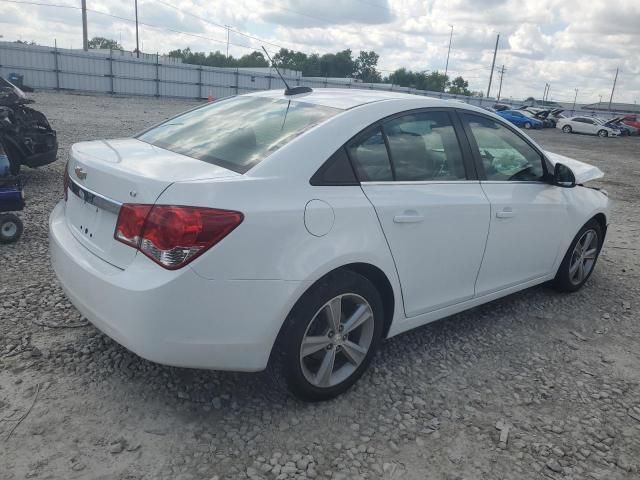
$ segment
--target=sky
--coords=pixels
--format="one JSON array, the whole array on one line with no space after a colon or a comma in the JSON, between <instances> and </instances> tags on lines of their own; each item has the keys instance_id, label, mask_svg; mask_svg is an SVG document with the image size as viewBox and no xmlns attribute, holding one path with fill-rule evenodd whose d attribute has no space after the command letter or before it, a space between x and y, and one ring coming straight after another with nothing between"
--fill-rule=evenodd
<instances>
[{"instance_id":1,"label":"sky","mask_svg":"<svg viewBox=\"0 0 640 480\"><path fill-rule=\"evenodd\" d=\"M444 71L452 25L453 32L449 69L450 77L461 75L468 80L472 90L487 91L496 36L500 36L491 96L496 96L499 83L498 69L505 65L501 97L520 99L530 96L542 98L546 82L550 84L550 100L573 102L577 90L578 104L609 100L616 70L620 70L613 101L631 103L640 101L640 0L235 0L137 0L142 51L153 53L188 47L196 51L226 51L227 29L229 25L230 55L239 56L264 46L272 53L283 47L310 53L334 52L350 48L356 56L360 50L375 50L380 56L379 67L383 76L400 67L422 71ZM34 0L29 4L12 3L28 0L0 0L0 34L6 42L19 39L52 46L55 38L60 47L80 49L82 42L80 0ZM117 40L128 50L135 49L134 0L87 0L89 37L102 36ZM56 8L37 4L69 5L76 8Z\"/></svg>"}]
</instances>

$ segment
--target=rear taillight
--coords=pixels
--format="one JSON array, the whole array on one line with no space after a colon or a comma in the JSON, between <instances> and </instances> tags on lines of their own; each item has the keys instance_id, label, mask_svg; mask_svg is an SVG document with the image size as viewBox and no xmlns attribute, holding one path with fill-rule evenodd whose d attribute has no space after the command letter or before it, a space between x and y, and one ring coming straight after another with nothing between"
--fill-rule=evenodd
<instances>
[{"instance_id":1,"label":"rear taillight","mask_svg":"<svg viewBox=\"0 0 640 480\"><path fill-rule=\"evenodd\" d=\"M65 167L63 180L64 196L64 200L67 201L68 197L68 191L70 179L68 170L68 166L69 162L68 161L65 163Z\"/></svg>"},{"instance_id":2,"label":"rear taillight","mask_svg":"<svg viewBox=\"0 0 640 480\"><path fill-rule=\"evenodd\" d=\"M170 269L179 269L222 240L243 221L243 214L235 211L207 208L181 206L159 205L124 204L120 210L114 235L115 239L137 249L165 268Z\"/></svg>"}]
</instances>

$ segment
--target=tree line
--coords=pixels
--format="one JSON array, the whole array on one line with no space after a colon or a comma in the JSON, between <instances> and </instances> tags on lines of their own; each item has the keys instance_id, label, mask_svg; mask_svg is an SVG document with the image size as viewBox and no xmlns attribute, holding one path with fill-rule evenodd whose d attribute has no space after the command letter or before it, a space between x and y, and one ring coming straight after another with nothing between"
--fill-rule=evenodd
<instances>
[{"instance_id":1,"label":"tree line","mask_svg":"<svg viewBox=\"0 0 640 480\"><path fill-rule=\"evenodd\" d=\"M384 77L377 67L379 56L375 51L360 51L356 57L350 49L324 54L315 53L309 54L284 48L281 48L273 57L273 63L278 67L302 72L303 77L326 77L353 78L368 83L386 83L423 90L448 92L452 94L470 96L482 96L482 92L472 92L467 81L461 76L452 79L440 71L414 71L403 68L398 69ZM227 56L219 51L206 53L193 51L189 47L170 51L165 55L181 59L182 63L215 67L240 68L270 67L270 63L261 52L256 51L239 57ZM89 48L101 48L122 49L118 42L101 37L95 37L89 41Z\"/></svg>"}]
</instances>

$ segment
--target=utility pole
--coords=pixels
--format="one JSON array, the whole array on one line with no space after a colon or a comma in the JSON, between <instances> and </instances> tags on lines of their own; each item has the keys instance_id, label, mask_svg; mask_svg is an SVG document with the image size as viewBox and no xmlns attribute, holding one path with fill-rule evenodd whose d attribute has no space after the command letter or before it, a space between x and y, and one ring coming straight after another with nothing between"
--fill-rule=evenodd
<instances>
[{"instance_id":1,"label":"utility pole","mask_svg":"<svg viewBox=\"0 0 640 480\"><path fill-rule=\"evenodd\" d=\"M500 80L499 89L497 97L497 101L501 100L500 99L502 86L503 80L503 76L505 72L505 68L503 64L500 71Z\"/></svg>"},{"instance_id":2,"label":"utility pole","mask_svg":"<svg viewBox=\"0 0 640 480\"><path fill-rule=\"evenodd\" d=\"M230 27L229 25L225 25L225 26L227 30L227 36L226 53L226 57L229 58L229 52L230 34Z\"/></svg>"},{"instance_id":3,"label":"utility pole","mask_svg":"<svg viewBox=\"0 0 640 480\"><path fill-rule=\"evenodd\" d=\"M619 68L617 68L612 89L610 98L609 103L609 111L611 111L612 102L616 84L618 76Z\"/></svg>"},{"instance_id":4,"label":"utility pole","mask_svg":"<svg viewBox=\"0 0 640 480\"><path fill-rule=\"evenodd\" d=\"M490 96L490 92L495 64L500 34L498 34L497 37L494 52L491 70L488 88L487 93L487 98L491 97Z\"/></svg>"},{"instance_id":5,"label":"utility pole","mask_svg":"<svg viewBox=\"0 0 640 480\"><path fill-rule=\"evenodd\" d=\"M452 42L452 38L454 26L453 25L449 25L451 28L449 45L445 69L445 78L443 86L443 92L444 92L446 84L446 79L448 72L448 67L451 49Z\"/></svg>"},{"instance_id":6,"label":"utility pole","mask_svg":"<svg viewBox=\"0 0 640 480\"><path fill-rule=\"evenodd\" d=\"M87 19L86 0L81 0L82 14L83 36L83 49L84 51L88 51L88 38L87 23Z\"/></svg>"},{"instance_id":7,"label":"utility pole","mask_svg":"<svg viewBox=\"0 0 640 480\"><path fill-rule=\"evenodd\" d=\"M137 0L135 0L135 13L136 33L136 55L138 59L140 57L139 38L138 16L138 4Z\"/></svg>"},{"instance_id":8,"label":"utility pole","mask_svg":"<svg viewBox=\"0 0 640 480\"><path fill-rule=\"evenodd\" d=\"M575 95L573 104L572 113L575 114L576 101L577 101L578 90L576 87L575 91Z\"/></svg>"},{"instance_id":9,"label":"utility pole","mask_svg":"<svg viewBox=\"0 0 640 480\"><path fill-rule=\"evenodd\" d=\"M550 84L546 82L545 87L545 88L542 99L542 103L544 104L548 101L550 88Z\"/></svg>"}]
</instances>

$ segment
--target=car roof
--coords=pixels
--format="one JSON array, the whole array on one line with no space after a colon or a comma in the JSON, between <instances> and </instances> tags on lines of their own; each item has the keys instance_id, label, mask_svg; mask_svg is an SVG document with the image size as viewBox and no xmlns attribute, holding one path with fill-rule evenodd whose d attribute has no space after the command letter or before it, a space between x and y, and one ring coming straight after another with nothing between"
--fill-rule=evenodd
<instances>
[{"instance_id":1,"label":"car roof","mask_svg":"<svg viewBox=\"0 0 640 480\"><path fill-rule=\"evenodd\" d=\"M415 100L417 108L428 107L452 107L452 101L405 93L354 88L343 89L335 88L316 88L312 92L303 94L289 96L285 96L283 89L252 92L246 95L285 100L292 100L324 106L346 110L366 104L376 102L394 100ZM455 102L456 107L467 105L463 102Z\"/></svg>"}]
</instances>

